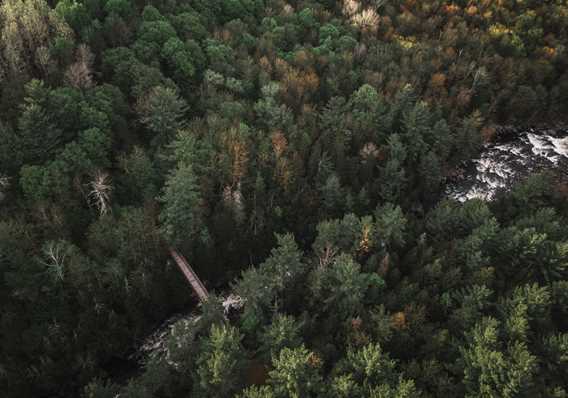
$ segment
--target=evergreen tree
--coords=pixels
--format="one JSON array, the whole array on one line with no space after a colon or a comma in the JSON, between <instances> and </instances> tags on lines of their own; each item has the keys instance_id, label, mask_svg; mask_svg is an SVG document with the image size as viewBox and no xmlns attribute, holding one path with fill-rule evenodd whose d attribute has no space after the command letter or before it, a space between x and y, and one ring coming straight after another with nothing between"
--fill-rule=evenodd
<instances>
[{"instance_id":1,"label":"evergreen tree","mask_svg":"<svg viewBox=\"0 0 568 398\"><path fill-rule=\"evenodd\" d=\"M273 387L275 397L290 397L294 398L307 397L317 397L321 392L323 387L320 373L320 369L323 364L317 354L308 350L303 345L295 349L287 348L282 349L278 355L273 358L273 362L274 370L270 371L269 384Z\"/></svg>"},{"instance_id":2,"label":"evergreen tree","mask_svg":"<svg viewBox=\"0 0 568 398\"><path fill-rule=\"evenodd\" d=\"M196 396L201 396L205 397L209 396L230 397L238 388L242 382L242 377L241 373L245 362L244 351L240 342L241 338L237 329L226 325L212 325L209 336L202 341L199 356L196 363L197 368L196 372L197 376L194 389Z\"/></svg>"},{"instance_id":3,"label":"evergreen tree","mask_svg":"<svg viewBox=\"0 0 568 398\"><path fill-rule=\"evenodd\" d=\"M163 231L168 240L175 245L186 245L196 241L205 241L207 233L203 223L203 212L200 194L196 179L191 166L184 164L179 164L177 168L166 182L164 193L161 199L164 204L164 208L160 215L161 220L163 224Z\"/></svg>"}]
</instances>

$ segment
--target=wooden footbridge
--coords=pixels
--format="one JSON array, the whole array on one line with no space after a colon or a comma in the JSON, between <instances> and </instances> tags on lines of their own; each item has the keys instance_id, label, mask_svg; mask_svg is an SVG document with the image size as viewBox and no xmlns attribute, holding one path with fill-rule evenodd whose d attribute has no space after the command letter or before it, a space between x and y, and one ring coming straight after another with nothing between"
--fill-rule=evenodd
<instances>
[{"instance_id":1,"label":"wooden footbridge","mask_svg":"<svg viewBox=\"0 0 568 398\"><path fill-rule=\"evenodd\" d=\"M178 267L182 272L198 297L200 301L205 302L208 298L208 293L205 287L197 275L187 261L183 255L182 255L173 248L169 248L169 252L171 256L174 260Z\"/></svg>"}]
</instances>

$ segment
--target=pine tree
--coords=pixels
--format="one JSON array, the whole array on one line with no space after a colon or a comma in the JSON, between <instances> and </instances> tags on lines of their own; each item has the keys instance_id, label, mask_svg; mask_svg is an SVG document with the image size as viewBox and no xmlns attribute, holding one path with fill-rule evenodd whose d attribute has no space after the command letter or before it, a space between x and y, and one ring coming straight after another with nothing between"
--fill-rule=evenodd
<instances>
[{"instance_id":1,"label":"pine tree","mask_svg":"<svg viewBox=\"0 0 568 398\"><path fill-rule=\"evenodd\" d=\"M379 192L382 199L387 202L396 203L400 203L400 197L405 190L405 183L407 179L405 171L404 164L406 157L406 150L398 134L394 134L389 137L389 156L387 162L381 169Z\"/></svg>"},{"instance_id":2,"label":"pine tree","mask_svg":"<svg viewBox=\"0 0 568 398\"><path fill-rule=\"evenodd\" d=\"M152 139L154 146L160 146L169 142L184 125L183 118L187 111L187 105L172 88L158 86L153 88L143 97L138 100L137 108L141 122L154 136Z\"/></svg>"},{"instance_id":3,"label":"pine tree","mask_svg":"<svg viewBox=\"0 0 568 398\"><path fill-rule=\"evenodd\" d=\"M302 344L301 331L300 326L292 316L277 314L272 320L272 321L264 330L259 340L261 344L258 350L268 359L270 359L277 356L283 348L288 348L293 349L298 347Z\"/></svg>"},{"instance_id":4,"label":"pine tree","mask_svg":"<svg viewBox=\"0 0 568 398\"><path fill-rule=\"evenodd\" d=\"M207 232L203 222L203 211L200 192L192 167L185 164L179 164L175 171L171 174L166 183L163 196L161 197L164 207L160 215L164 234L171 244L178 245L186 245L196 241L202 241L207 239Z\"/></svg>"},{"instance_id":5,"label":"pine tree","mask_svg":"<svg viewBox=\"0 0 568 398\"><path fill-rule=\"evenodd\" d=\"M474 330L469 335L469 344L461 350L464 364L464 383L467 391L466 396L471 397L477 396L488 397L512 397L527 394L532 383L534 375L537 370L537 358L529 352L525 343L518 341L511 341L505 347L500 338L500 324L495 318L485 318L475 326Z\"/></svg>"},{"instance_id":6,"label":"pine tree","mask_svg":"<svg viewBox=\"0 0 568 398\"><path fill-rule=\"evenodd\" d=\"M231 397L239 388L242 383L242 373L245 362L245 355L244 350L241 344L241 336L238 331L233 327L225 325L212 325L209 335L201 343L200 352L196 363L197 367L197 373L194 385L194 391L196 396L203 397L215 396L220 397Z\"/></svg>"},{"instance_id":7,"label":"pine tree","mask_svg":"<svg viewBox=\"0 0 568 398\"><path fill-rule=\"evenodd\" d=\"M320 373L320 369L323 364L317 354L308 350L303 345L295 349L287 348L282 349L278 355L273 358L273 365L274 369L269 373L269 383L272 387L274 391L274 396L278 398L303 398L318 397L323 387Z\"/></svg>"}]
</instances>

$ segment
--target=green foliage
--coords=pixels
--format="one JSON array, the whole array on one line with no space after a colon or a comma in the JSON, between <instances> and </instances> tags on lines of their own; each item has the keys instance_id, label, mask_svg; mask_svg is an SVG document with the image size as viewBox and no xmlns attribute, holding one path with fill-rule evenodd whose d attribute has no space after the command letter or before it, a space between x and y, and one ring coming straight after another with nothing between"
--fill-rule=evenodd
<instances>
[{"instance_id":1,"label":"green foliage","mask_svg":"<svg viewBox=\"0 0 568 398\"><path fill-rule=\"evenodd\" d=\"M278 314L266 328L264 332L259 339L261 344L259 350L264 353L267 359L277 356L282 349L287 348L298 348L301 344L301 332L300 327L293 317Z\"/></svg>"},{"instance_id":2,"label":"green foliage","mask_svg":"<svg viewBox=\"0 0 568 398\"><path fill-rule=\"evenodd\" d=\"M296 292L296 284L303 275L305 267L302 260L302 255L292 235L277 235L278 246L272 250L269 258L257 269L250 269L243 272L241 278L234 286L236 293L246 301L243 315L241 319L243 329L248 332L254 332L267 318L272 305L287 304L288 297Z\"/></svg>"},{"instance_id":3,"label":"green foliage","mask_svg":"<svg viewBox=\"0 0 568 398\"><path fill-rule=\"evenodd\" d=\"M503 125L565 125L568 102L567 47L568 6L562 1L399 1L149 0L5 0L0 6L0 385L6 397L176 397L181 396L226 397L566 397L568 305L568 241L566 189L560 157L558 171L532 176L490 202L442 200L445 182L455 179ZM191 321L177 321L165 335L163 348L135 361L130 356L153 329L171 314L195 309L185 280L167 254L172 246L185 254L211 294ZM222 304L229 289L241 298L242 307L227 309Z\"/></svg>"},{"instance_id":4,"label":"green foliage","mask_svg":"<svg viewBox=\"0 0 568 398\"><path fill-rule=\"evenodd\" d=\"M89 15L88 10L86 6L74 0L62 0L57 2L55 10L74 30L79 30L82 24L86 24L89 23Z\"/></svg>"},{"instance_id":5,"label":"green foliage","mask_svg":"<svg viewBox=\"0 0 568 398\"><path fill-rule=\"evenodd\" d=\"M178 245L190 243L196 240L205 240L207 233L203 225L203 213L199 188L191 165L179 164L176 170L170 176L166 182L164 193L160 200L164 203L164 208L160 215L161 222L163 223L163 232L166 238L173 244Z\"/></svg>"},{"instance_id":6,"label":"green foliage","mask_svg":"<svg viewBox=\"0 0 568 398\"><path fill-rule=\"evenodd\" d=\"M355 263L351 257L347 255L341 255L333 259L331 263L320 268L311 275L310 285L310 289L312 305L319 307L321 312L334 314L333 316L343 320L356 315L362 310L364 301L365 295L371 287L381 288L384 284L384 281L376 275L362 273L359 264Z\"/></svg>"},{"instance_id":7,"label":"green foliage","mask_svg":"<svg viewBox=\"0 0 568 398\"><path fill-rule=\"evenodd\" d=\"M499 322L492 318L484 318L471 333L470 343L463 351L463 355L465 368L464 381L467 391L466 396L503 397L509 397L527 394L532 383L532 379L537 368L537 360L528 350L524 343L517 341L511 341L505 348L499 337Z\"/></svg>"},{"instance_id":8,"label":"green foliage","mask_svg":"<svg viewBox=\"0 0 568 398\"><path fill-rule=\"evenodd\" d=\"M405 234L407 221L400 207L390 204L386 204L381 207L376 209L375 214L377 239L383 242L388 247L399 247L405 244Z\"/></svg>"},{"instance_id":9,"label":"green foliage","mask_svg":"<svg viewBox=\"0 0 568 398\"><path fill-rule=\"evenodd\" d=\"M270 371L269 384L273 387L275 397L289 397L293 398L308 397L316 397L323 387L319 369L323 365L315 352L311 352L303 346L294 349L288 348L282 349L278 355L273 358L273 362L274 370Z\"/></svg>"},{"instance_id":10,"label":"green foliage","mask_svg":"<svg viewBox=\"0 0 568 398\"><path fill-rule=\"evenodd\" d=\"M162 145L168 142L174 137L175 133L183 127L183 123L182 119L187 110L187 106L184 100L180 98L175 91L166 87L158 86L151 89L144 97L139 100L137 107L141 122L154 136L151 143L156 146Z\"/></svg>"},{"instance_id":11,"label":"green foliage","mask_svg":"<svg viewBox=\"0 0 568 398\"><path fill-rule=\"evenodd\" d=\"M407 155L406 150L400 139L399 135L395 134L389 137L388 145L389 149L389 154L387 162L381 170L381 178L380 193L381 197L385 202L398 203L403 190L406 179L404 164Z\"/></svg>"},{"instance_id":12,"label":"green foliage","mask_svg":"<svg viewBox=\"0 0 568 398\"><path fill-rule=\"evenodd\" d=\"M356 351L351 349L347 352L347 356L343 361L339 363L334 371L337 374L331 387L332 396L343 397L403 397L418 396L418 392L415 388L413 381L409 380L404 380L401 375L396 372L396 363L389 358L388 354L384 353L379 344L369 344Z\"/></svg>"},{"instance_id":13,"label":"green foliage","mask_svg":"<svg viewBox=\"0 0 568 398\"><path fill-rule=\"evenodd\" d=\"M56 126L54 118L54 114L47 108L49 104L49 90L44 83L38 80L32 80L26 87L26 99L22 108L22 112L18 122L18 130L22 132L17 138L17 148L25 153L21 158L28 160L46 159L53 149L61 143L63 132Z\"/></svg>"},{"instance_id":14,"label":"green foliage","mask_svg":"<svg viewBox=\"0 0 568 398\"><path fill-rule=\"evenodd\" d=\"M238 398L274 398L275 396L272 389L268 386L264 386L256 387L258 386L253 386L244 390L242 394L238 395Z\"/></svg>"},{"instance_id":15,"label":"green foliage","mask_svg":"<svg viewBox=\"0 0 568 398\"><path fill-rule=\"evenodd\" d=\"M150 158L144 150L140 147L135 147L132 152L121 159L121 166L124 172L122 182L124 191L124 195L128 198L135 198L144 201L152 201L158 196L159 176L158 171Z\"/></svg>"},{"instance_id":16,"label":"green foliage","mask_svg":"<svg viewBox=\"0 0 568 398\"><path fill-rule=\"evenodd\" d=\"M198 378L195 382L195 389L197 396L209 396L214 395L220 397L230 397L238 387L242 381L241 373L243 365L243 350L240 342L241 338L237 329L226 325L220 326L212 325L209 336L202 343L199 356L197 360L197 374Z\"/></svg>"}]
</instances>

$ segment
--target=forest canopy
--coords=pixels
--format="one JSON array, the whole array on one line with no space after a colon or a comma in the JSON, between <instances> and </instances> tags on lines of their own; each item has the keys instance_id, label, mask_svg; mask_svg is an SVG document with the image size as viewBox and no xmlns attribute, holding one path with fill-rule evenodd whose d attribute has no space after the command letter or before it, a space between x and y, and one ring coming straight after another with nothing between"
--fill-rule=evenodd
<instances>
[{"instance_id":1,"label":"forest canopy","mask_svg":"<svg viewBox=\"0 0 568 398\"><path fill-rule=\"evenodd\" d=\"M315 397L568 397L568 185L552 173L533 176L489 202L474 199L461 204L444 197L444 185L506 125L564 125L568 120L568 1L504 0L3 0L0 4L0 392L5 397L163 398L176 397L304 398ZM195 321L175 323L167 339L167 355L149 355L135 362L131 357L144 340L165 318L191 310ZM171 247L184 254L212 294L200 306L168 253ZM220 297L231 292L242 298L243 308L230 316L224 313Z\"/></svg>"}]
</instances>

